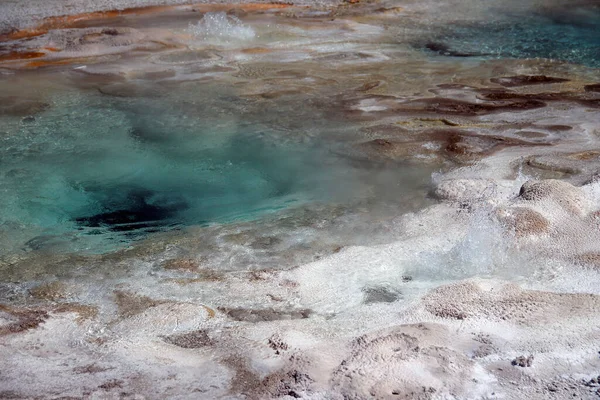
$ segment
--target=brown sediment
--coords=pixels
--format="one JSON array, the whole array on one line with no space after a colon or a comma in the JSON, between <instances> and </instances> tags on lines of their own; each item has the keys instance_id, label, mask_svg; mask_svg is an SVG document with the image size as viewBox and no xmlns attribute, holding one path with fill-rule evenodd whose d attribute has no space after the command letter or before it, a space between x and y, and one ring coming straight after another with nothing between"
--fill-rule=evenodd
<instances>
[{"instance_id":1,"label":"brown sediment","mask_svg":"<svg viewBox=\"0 0 600 400\"><path fill-rule=\"evenodd\" d=\"M257 96L259 96L264 99L276 99L285 96L289 96L301 94L303 93L303 91L296 89L288 89L286 90L278 90L261 93Z\"/></svg>"},{"instance_id":2,"label":"brown sediment","mask_svg":"<svg viewBox=\"0 0 600 400\"><path fill-rule=\"evenodd\" d=\"M16 321L0 327L0 336L23 332L31 329L35 329L49 318L49 314L45 310L28 309L14 308L6 305L0 304L0 313L5 313L16 319Z\"/></svg>"},{"instance_id":3,"label":"brown sediment","mask_svg":"<svg viewBox=\"0 0 600 400\"><path fill-rule=\"evenodd\" d=\"M404 11L404 8L402 7L382 7L374 10L375 13L390 14L395 14L400 13Z\"/></svg>"},{"instance_id":4,"label":"brown sediment","mask_svg":"<svg viewBox=\"0 0 600 400\"><path fill-rule=\"evenodd\" d=\"M253 309L237 308L231 309L223 308L219 308L220 311L224 313L229 317L237 321L248 322L252 322L252 323L269 321L303 319L309 318L313 311L307 309L287 311L280 311L273 309Z\"/></svg>"},{"instance_id":5,"label":"brown sediment","mask_svg":"<svg viewBox=\"0 0 600 400\"><path fill-rule=\"evenodd\" d=\"M546 103L540 100L526 98L502 104L487 104L473 103L447 98L424 98L404 103L410 107L401 106L395 111L418 112L423 112L441 114L472 116L488 114L493 112L514 111L529 110L546 107ZM414 108L409 106L416 106Z\"/></svg>"},{"instance_id":6,"label":"brown sediment","mask_svg":"<svg viewBox=\"0 0 600 400\"><path fill-rule=\"evenodd\" d=\"M578 264L593 268L600 271L600 252L589 252L582 254L578 255L572 258L572 261Z\"/></svg>"},{"instance_id":7,"label":"brown sediment","mask_svg":"<svg viewBox=\"0 0 600 400\"><path fill-rule=\"evenodd\" d=\"M118 308L119 314L123 317L130 317L143 312L149 308L157 306L165 302L152 299L146 296L143 296L123 291L118 290L114 292L115 298L115 302Z\"/></svg>"},{"instance_id":8,"label":"brown sediment","mask_svg":"<svg viewBox=\"0 0 600 400\"><path fill-rule=\"evenodd\" d=\"M542 215L536 211L526 207L510 207L512 208L499 209L495 212L497 216L504 228L513 231L517 237L522 237L532 235L537 235L547 233L550 227L550 222Z\"/></svg>"},{"instance_id":9,"label":"brown sediment","mask_svg":"<svg viewBox=\"0 0 600 400\"><path fill-rule=\"evenodd\" d=\"M467 164L504 148L512 146L547 146L551 143L531 142L515 138L495 135L480 135L470 131L455 129L435 129L420 132L418 137L412 140L402 140L378 138L358 145L358 148L369 153L373 156L396 160L413 159L422 162L435 161L437 157L442 157L450 161ZM427 143L434 143L438 147L431 148L423 147ZM419 158L419 156L428 156L431 158Z\"/></svg>"},{"instance_id":10,"label":"brown sediment","mask_svg":"<svg viewBox=\"0 0 600 400\"><path fill-rule=\"evenodd\" d=\"M16 51L12 51L5 54L0 54L0 62L12 61L25 60L31 59L38 58L45 56L45 53L36 51L28 51L22 52Z\"/></svg>"},{"instance_id":11,"label":"brown sediment","mask_svg":"<svg viewBox=\"0 0 600 400\"><path fill-rule=\"evenodd\" d=\"M32 100L22 99L12 96L0 97L0 115L22 116L21 117L34 115L46 110L51 106L47 103Z\"/></svg>"},{"instance_id":12,"label":"brown sediment","mask_svg":"<svg viewBox=\"0 0 600 400\"><path fill-rule=\"evenodd\" d=\"M568 79L546 76L544 75L517 75L515 76L504 77L494 78L490 79L491 82L499 84L505 87L515 87L533 85L546 84L561 83L571 81Z\"/></svg>"},{"instance_id":13,"label":"brown sediment","mask_svg":"<svg viewBox=\"0 0 600 400\"><path fill-rule=\"evenodd\" d=\"M54 282L43 283L30 290L29 293L33 297L41 300L54 301L60 300L68 297L68 289L67 285L62 282L58 281L52 281Z\"/></svg>"},{"instance_id":14,"label":"brown sediment","mask_svg":"<svg viewBox=\"0 0 600 400\"><path fill-rule=\"evenodd\" d=\"M212 318L214 318L216 314L215 310L205 305L200 305L207 311L209 319Z\"/></svg>"},{"instance_id":15,"label":"brown sediment","mask_svg":"<svg viewBox=\"0 0 600 400\"><path fill-rule=\"evenodd\" d=\"M165 342L182 348L191 349L199 348L208 346L212 344L212 340L208 336L207 330L198 330L196 331L179 334L164 336L162 338Z\"/></svg>"},{"instance_id":16,"label":"brown sediment","mask_svg":"<svg viewBox=\"0 0 600 400\"><path fill-rule=\"evenodd\" d=\"M483 100L497 101L514 100L527 102L558 101L564 101L575 102L586 107L599 108L600 106L600 99L594 98L587 98L584 93L568 91L570 92L545 92L541 93L527 94L505 91L506 92L481 90L478 97Z\"/></svg>"},{"instance_id":17,"label":"brown sediment","mask_svg":"<svg viewBox=\"0 0 600 400\"><path fill-rule=\"evenodd\" d=\"M516 132L515 134L523 137L533 139L538 138L542 138L547 137L547 134L543 133L544 132L528 131L518 131L520 132Z\"/></svg>"},{"instance_id":18,"label":"brown sediment","mask_svg":"<svg viewBox=\"0 0 600 400\"><path fill-rule=\"evenodd\" d=\"M577 102L582 105L586 107L595 108L600 108L600 99L577 99Z\"/></svg>"},{"instance_id":19,"label":"brown sediment","mask_svg":"<svg viewBox=\"0 0 600 400\"><path fill-rule=\"evenodd\" d=\"M220 11L227 11L232 8L232 4L193 4L195 5L175 6L157 6L137 7L120 10L112 10L84 13L72 15L49 17L43 19L41 23L34 27L20 30L12 30L0 35L0 42L30 38L43 35L54 29L62 29L83 27L87 24L105 20L115 19L119 17L152 14L171 11L185 10L201 12ZM255 12L272 10L286 8L291 6L290 4L276 3L248 3L246 4L236 4L236 8L249 12L253 11Z\"/></svg>"},{"instance_id":20,"label":"brown sediment","mask_svg":"<svg viewBox=\"0 0 600 400\"><path fill-rule=\"evenodd\" d=\"M101 367L94 363L91 364L86 365L79 367L77 367L73 368L73 372L77 374L94 374L104 372L115 368Z\"/></svg>"},{"instance_id":21,"label":"brown sediment","mask_svg":"<svg viewBox=\"0 0 600 400\"><path fill-rule=\"evenodd\" d=\"M242 53L251 54L262 54L272 52L273 50L268 48L262 47L251 47L253 48L249 48L243 49L241 51Z\"/></svg>"},{"instance_id":22,"label":"brown sediment","mask_svg":"<svg viewBox=\"0 0 600 400\"><path fill-rule=\"evenodd\" d=\"M573 127L568 125L538 125L540 126L535 126L537 127L551 131L561 132L568 131L573 129Z\"/></svg>"},{"instance_id":23,"label":"brown sediment","mask_svg":"<svg viewBox=\"0 0 600 400\"><path fill-rule=\"evenodd\" d=\"M86 320L94 319L99 313L98 307L94 306L77 303L64 303L58 305L52 309L52 312L59 313L74 313L78 315L77 320L80 323Z\"/></svg>"},{"instance_id":24,"label":"brown sediment","mask_svg":"<svg viewBox=\"0 0 600 400\"><path fill-rule=\"evenodd\" d=\"M193 272L197 271L199 267L199 263L195 260L191 259L172 259L166 260L163 264L163 268L167 270L178 270L182 271Z\"/></svg>"},{"instance_id":25,"label":"brown sediment","mask_svg":"<svg viewBox=\"0 0 600 400\"><path fill-rule=\"evenodd\" d=\"M596 150L589 150L587 151L572 153L567 155L564 157L571 159L586 161L594 159L599 159L600 157L600 151Z\"/></svg>"},{"instance_id":26,"label":"brown sediment","mask_svg":"<svg viewBox=\"0 0 600 400\"><path fill-rule=\"evenodd\" d=\"M29 62L24 66L30 68L36 68L54 66L59 66L72 64L77 63L88 63L98 58L94 56L87 57L78 57L72 58L52 59L40 60Z\"/></svg>"},{"instance_id":27,"label":"brown sediment","mask_svg":"<svg viewBox=\"0 0 600 400\"><path fill-rule=\"evenodd\" d=\"M304 397L299 393L305 393L310 392L310 387L314 380L307 374L296 368L288 368L273 372L264 378L253 372L247 361L238 355L233 355L222 361L235 373L229 393L242 394L246 398L253 400L287 397L297 398Z\"/></svg>"},{"instance_id":28,"label":"brown sediment","mask_svg":"<svg viewBox=\"0 0 600 400\"><path fill-rule=\"evenodd\" d=\"M377 80L378 81L373 81L367 82L362 85L355 90L359 91L368 91L377 87L381 85L381 81Z\"/></svg>"},{"instance_id":29,"label":"brown sediment","mask_svg":"<svg viewBox=\"0 0 600 400\"><path fill-rule=\"evenodd\" d=\"M598 84L593 84L584 86L584 90L587 92L600 92L600 83L596 83Z\"/></svg>"}]
</instances>

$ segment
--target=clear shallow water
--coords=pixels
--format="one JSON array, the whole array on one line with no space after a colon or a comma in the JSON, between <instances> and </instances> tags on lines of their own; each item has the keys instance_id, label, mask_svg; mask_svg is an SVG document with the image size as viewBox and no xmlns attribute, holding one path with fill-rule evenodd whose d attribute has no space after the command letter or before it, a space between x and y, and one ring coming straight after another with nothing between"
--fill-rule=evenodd
<instances>
[{"instance_id":1,"label":"clear shallow water","mask_svg":"<svg viewBox=\"0 0 600 400\"><path fill-rule=\"evenodd\" d=\"M600 7L596 5L584 7L580 6L564 9L523 13L490 12L489 19L465 23L454 23L434 29L436 31L431 41L424 44L427 49L444 55L462 57L521 58L542 58L559 60L594 67L600 67Z\"/></svg>"}]
</instances>

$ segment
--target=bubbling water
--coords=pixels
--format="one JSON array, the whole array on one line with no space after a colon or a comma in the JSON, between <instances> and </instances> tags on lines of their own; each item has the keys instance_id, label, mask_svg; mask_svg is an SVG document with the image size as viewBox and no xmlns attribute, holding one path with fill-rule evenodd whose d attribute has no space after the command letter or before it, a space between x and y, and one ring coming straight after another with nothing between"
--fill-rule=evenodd
<instances>
[{"instance_id":1,"label":"bubbling water","mask_svg":"<svg viewBox=\"0 0 600 400\"><path fill-rule=\"evenodd\" d=\"M228 15L224 12L210 12L205 14L201 20L195 24L190 24L188 29L195 37L206 40L216 40L220 42L248 41L253 39L257 36L255 30L251 27L246 25L238 18L232 15Z\"/></svg>"}]
</instances>

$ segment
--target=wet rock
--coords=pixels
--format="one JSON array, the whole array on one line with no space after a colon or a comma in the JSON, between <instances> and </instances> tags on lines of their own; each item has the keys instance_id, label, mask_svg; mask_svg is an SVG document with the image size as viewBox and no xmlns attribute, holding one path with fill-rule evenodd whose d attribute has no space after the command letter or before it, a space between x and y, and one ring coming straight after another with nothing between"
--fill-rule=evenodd
<instances>
[{"instance_id":1,"label":"wet rock","mask_svg":"<svg viewBox=\"0 0 600 400\"><path fill-rule=\"evenodd\" d=\"M229 317L237 321L248 322L252 323L269 321L303 319L309 318L312 313L311 310L306 309L287 311L281 311L273 309L259 309L257 310L240 308L234 309L228 309L220 308L219 310L225 313Z\"/></svg>"},{"instance_id":2,"label":"wet rock","mask_svg":"<svg viewBox=\"0 0 600 400\"><path fill-rule=\"evenodd\" d=\"M395 161L408 160L423 163L435 162L439 160L439 145L433 145L433 147L424 147L424 142L410 141L398 141L380 138L371 141L359 144L357 147L361 152L368 156L370 160L381 161Z\"/></svg>"},{"instance_id":3,"label":"wet rock","mask_svg":"<svg viewBox=\"0 0 600 400\"><path fill-rule=\"evenodd\" d=\"M0 97L0 116L10 116L25 117L29 118L46 110L51 106L47 103L34 100L20 99L12 96L10 97Z\"/></svg>"},{"instance_id":4,"label":"wet rock","mask_svg":"<svg viewBox=\"0 0 600 400\"><path fill-rule=\"evenodd\" d=\"M381 303L391 303L397 301L401 296L398 292L390 288L383 286L375 286L373 287L369 287L363 288L364 298L363 302L366 304Z\"/></svg>"},{"instance_id":5,"label":"wet rock","mask_svg":"<svg viewBox=\"0 0 600 400\"><path fill-rule=\"evenodd\" d=\"M519 199L527 201L538 201L549 200L554 202L567 211L571 213L580 215L584 213L587 203L585 196L581 189L567 182L559 180L550 179L539 181L527 181L521 188L519 194Z\"/></svg>"},{"instance_id":6,"label":"wet rock","mask_svg":"<svg viewBox=\"0 0 600 400\"><path fill-rule=\"evenodd\" d=\"M434 190L434 194L438 199L450 201L463 202L470 202L486 198L495 194L496 183L494 181L486 179L448 179L439 183Z\"/></svg>"},{"instance_id":7,"label":"wet rock","mask_svg":"<svg viewBox=\"0 0 600 400\"><path fill-rule=\"evenodd\" d=\"M141 97L160 97L166 92L164 88L156 85L144 84L146 85L129 83L115 83L103 86L98 89L99 92L105 95L116 97L120 97L127 98L132 97L136 98Z\"/></svg>"},{"instance_id":8,"label":"wet rock","mask_svg":"<svg viewBox=\"0 0 600 400\"><path fill-rule=\"evenodd\" d=\"M547 76L543 75L517 75L514 76L495 78L490 79L491 82L499 84L505 87L515 87L532 85L547 84L560 83L569 81L569 79L560 78Z\"/></svg>"},{"instance_id":9,"label":"wet rock","mask_svg":"<svg viewBox=\"0 0 600 400\"><path fill-rule=\"evenodd\" d=\"M542 215L536 211L526 207L510 207L496 210L496 215L502 225L507 229L515 232L516 236L520 237L543 234L548 232L550 227L550 222Z\"/></svg>"},{"instance_id":10,"label":"wet rock","mask_svg":"<svg viewBox=\"0 0 600 400\"><path fill-rule=\"evenodd\" d=\"M533 363L534 357L533 355L529 355L528 357L522 356L520 356L514 359L511 363L513 366L526 367L531 367Z\"/></svg>"},{"instance_id":11,"label":"wet rock","mask_svg":"<svg viewBox=\"0 0 600 400\"><path fill-rule=\"evenodd\" d=\"M576 162L572 160L566 160L557 156L550 157L546 156L534 156L527 159L524 164L525 166L536 170L536 175L540 175L544 178L558 178L566 176L573 176L582 173L581 166Z\"/></svg>"},{"instance_id":12,"label":"wet rock","mask_svg":"<svg viewBox=\"0 0 600 400\"><path fill-rule=\"evenodd\" d=\"M162 339L167 343L172 344L179 347L189 349L199 348L211 345L212 341L208 335L207 330L197 330L197 331L167 336L163 336Z\"/></svg>"},{"instance_id":13,"label":"wet rock","mask_svg":"<svg viewBox=\"0 0 600 400\"><path fill-rule=\"evenodd\" d=\"M588 318L597 314L597 309L600 305L600 296L580 293L559 293L525 290L513 284L499 285L492 288L482 288L476 282L468 281L443 286L435 289L424 296L423 303L424 309L436 316L446 316L450 318L464 315L468 316L475 315L492 320L512 321L527 326L543 326L556 322L556 314L562 314L565 321L571 318Z\"/></svg>"}]
</instances>

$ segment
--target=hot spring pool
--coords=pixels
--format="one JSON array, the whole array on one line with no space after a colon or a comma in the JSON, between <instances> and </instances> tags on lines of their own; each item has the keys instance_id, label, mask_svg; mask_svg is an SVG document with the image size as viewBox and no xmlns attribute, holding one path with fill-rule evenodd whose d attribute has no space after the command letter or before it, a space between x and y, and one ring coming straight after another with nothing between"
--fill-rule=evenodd
<instances>
[{"instance_id":1,"label":"hot spring pool","mask_svg":"<svg viewBox=\"0 0 600 400\"><path fill-rule=\"evenodd\" d=\"M313 202L340 202L347 204L374 196L361 177L361 170L335 153L340 146L329 143L327 137L349 128L327 120L313 113L312 118L301 115L290 122L275 126L244 110L249 103L235 98L226 86L200 86L177 84L160 94L151 96L86 90L70 87L51 91L42 110L33 115L5 115L0 117L4 127L0 169L1 202L0 223L5 243L4 252L41 250L101 253L121 248L150 234L184 228L255 219L263 215ZM401 187L413 179L410 172L399 176L389 175L386 179L392 186ZM307 134L317 129L323 133L319 139L310 138ZM146 88L151 94L156 87L146 81ZM374 175L363 168L362 172L370 181ZM288 111L270 111L270 118ZM424 184L429 176L424 172L420 184Z\"/></svg>"}]
</instances>

